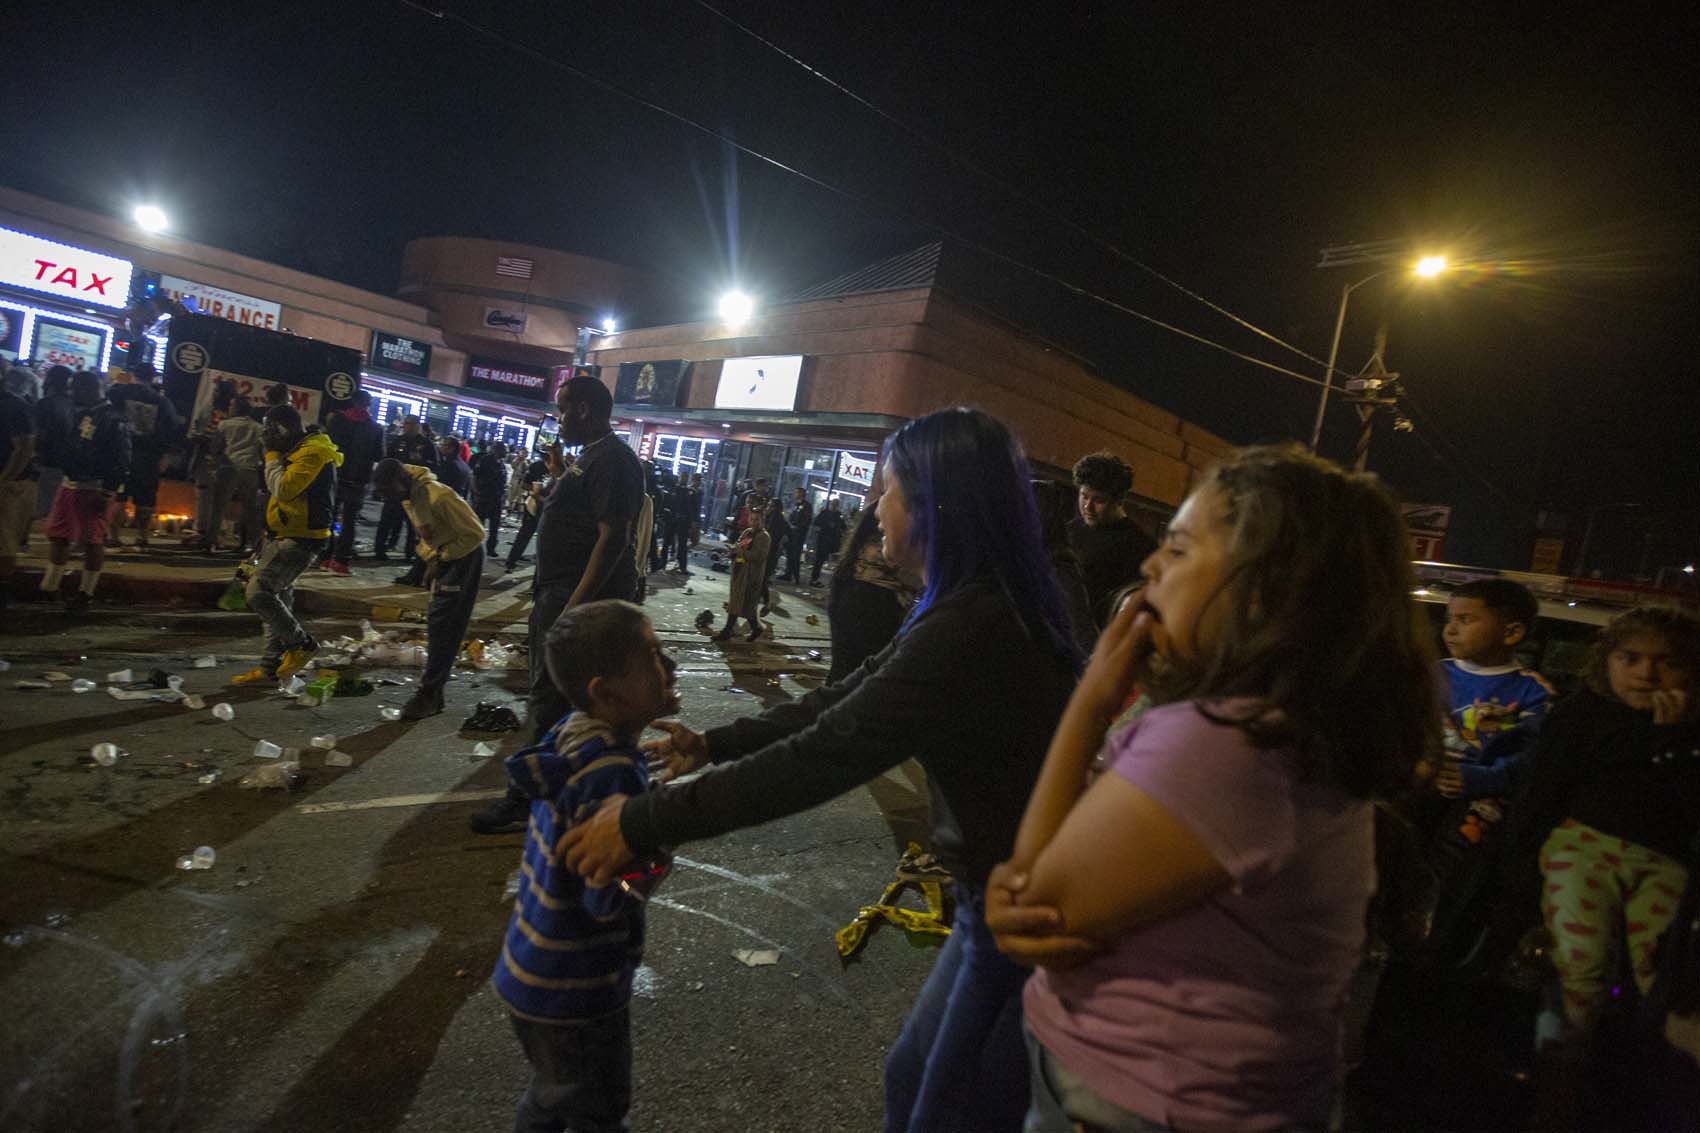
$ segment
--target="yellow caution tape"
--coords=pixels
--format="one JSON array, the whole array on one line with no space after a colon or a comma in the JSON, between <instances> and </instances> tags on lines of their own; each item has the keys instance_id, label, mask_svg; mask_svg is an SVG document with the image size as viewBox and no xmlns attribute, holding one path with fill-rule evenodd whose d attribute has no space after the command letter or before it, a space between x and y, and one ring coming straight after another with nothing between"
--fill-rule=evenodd
<instances>
[{"instance_id":1,"label":"yellow caution tape","mask_svg":"<svg viewBox=\"0 0 1700 1133\"><path fill-rule=\"evenodd\" d=\"M938 881L922 881L900 877L887 886L878 904L862 907L853 921L835 934L836 947L842 959L849 959L863 947L870 931L880 922L890 923L908 932L941 937L947 937L951 931L946 917L942 884ZM927 911L923 912L898 906L895 901L907 890L917 890L926 902Z\"/></svg>"}]
</instances>

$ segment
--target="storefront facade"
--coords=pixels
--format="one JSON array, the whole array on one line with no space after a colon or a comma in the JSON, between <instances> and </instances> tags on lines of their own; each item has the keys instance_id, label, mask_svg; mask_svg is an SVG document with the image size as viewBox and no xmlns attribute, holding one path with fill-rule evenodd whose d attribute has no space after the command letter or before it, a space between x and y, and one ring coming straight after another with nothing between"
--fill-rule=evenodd
<instances>
[{"instance_id":1,"label":"storefront facade","mask_svg":"<svg viewBox=\"0 0 1700 1133\"><path fill-rule=\"evenodd\" d=\"M409 247L403 290L418 303L381 295L164 234L145 233L121 221L0 187L0 358L97 369L163 359L172 302L211 316L359 350L366 357L359 383L372 394L379 421L414 413L440 433L534 448L540 435L553 436L552 370L572 363L578 330L605 309L639 309L644 277L616 265L522 245L448 238L417 242L425 251Z\"/></svg>"},{"instance_id":2,"label":"storefront facade","mask_svg":"<svg viewBox=\"0 0 1700 1133\"><path fill-rule=\"evenodd\" d=\"M16 228L0 227L0 360L103 371L110 367L130 296L134 267L128 260Z\"/></svg>"},{"instance_id":3,"label":"storefront facade","mask_svg":"<svg viewBox=\"0 0 1700 1133\"><path fill-rule=\"evenodd\" d=\"M599 339L588 358L615 393L616 411L634 448L664 468L701 470L705 479L705 523L722 524L738 482L764 477L788 505L801 486L817 507L837 495L848 513L863 505L877 482L880 449L887 435L907 421L954 405L975 405L1009 422L1042 474L1063 476L1080 456L1105 449L1119 454L1133 467L1135 500L1162 512L1176 507L1200 471L1229 450L1226 442L1106 381L1079 362L972 308L945 289L923 280L920 285L822 295L772 306L741 328L702 323L635 329Z\"/></svg>"}]
</instances>

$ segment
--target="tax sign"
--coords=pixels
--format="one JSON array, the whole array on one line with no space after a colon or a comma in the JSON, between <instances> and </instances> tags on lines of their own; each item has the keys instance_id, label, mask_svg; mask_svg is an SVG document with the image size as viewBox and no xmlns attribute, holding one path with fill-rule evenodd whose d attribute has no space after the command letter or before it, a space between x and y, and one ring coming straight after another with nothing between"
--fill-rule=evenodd
<instances>
[{"instance_id":1,"label":"tax sign","mask_svg":"<svg viewBox=\"0 0 1700 1133\"><path fill-rule=\"evenodd\" d=\"M40 293L57 296L80 304L122 309L128 307L132 270L130 262L89 250L59 243L30 234L7 229L0 229L0 283Z\"/></svg>"}]
</instances>

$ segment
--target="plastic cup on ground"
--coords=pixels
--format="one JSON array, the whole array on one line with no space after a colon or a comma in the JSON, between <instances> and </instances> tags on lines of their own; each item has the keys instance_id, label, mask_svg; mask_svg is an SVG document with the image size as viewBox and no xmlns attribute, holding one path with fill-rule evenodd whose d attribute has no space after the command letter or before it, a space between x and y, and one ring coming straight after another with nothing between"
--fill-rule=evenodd
<instances>
[{"instance_id":1,"label":"plastic cup on ground","mask_svg":"<svg viewBox=\"0 0 1700 1133\"><path fill-rule=\"evenodd\" d=\"M352 765L352 756L346 752L331 750L326 753L324 760L325 766L338 767L347 767Z\"/></svg>"},{"instance_id":2,"label":"plastic cup on ground","mask_svg":"<svg viewBox=\"0 0 1700 1133\"><path fill-rule=\"evenodd\" d=\"M94 681L84 678L80 678L72 681L70 686L73 692L80 693L86 693L94 690L97 686Z\"/></svg>"},{"instance_id":3,"label":"plastic cup on ground","mask_svg":"<svg viewBox=\"0 0 1700 1133\"><path fill-rule=\"evenodd\" d=\"M312 737L310 744L311 748L328 751L335 749L338 738L334 735L320 735Z\"/></svg>"},{"instance_id":4,"label":"plastic cup on ground","mask_svg":"<svg viewBox=\"0 0 1700 1133\"><path fill-rule=\"evenodd\" d=\"M282 749L279 745L263 739L256 742L253 755L258 758L277 759L282 755Z\"/></svg>"},{"instance_id":5,"label":"plastic cup on ground","mask_svg":"<svg viewBox=\"0 0 1700 1133\"><path fill-rule=\"evenodd\" d=\"M386 721L398 721L401 717L401 710L396 707L385 707L380 710L380 717Z\"/></svg>"},{"instance_id":6,"label":"plastic cup on ground","mask_svg":"<svg viewBox=\"0 0 1700 1133\"><path fill-rule=\"evenodd\" d=\"M124 684L131 683L135 678L132 670L127 668L107 674L107 681L112 684Z\"/></svg>"},{"instance_id":7,"label":"plastic cup on ground","mask_svg":"<svg viewBox=\"0 0 1700 1133\"><path fill-rule=\"evenodd\" d=\"M116 745L109 742L102 742L94 745L91 749L91 756L98 765L112 767L125 752Z\"/></svg>"},{"instance_id":8,"label":"plastic cup on ground","mask_svg":"<svg viewBox=\"0 0 1700 1133\"><path fill-rule=\"evenodd\" d=\"M235 711L232 705L222 702L215 705L212 710L212 714L218 719L222 721L228 722L234 719L235 715Z\"/></svg>"}]
</instances>

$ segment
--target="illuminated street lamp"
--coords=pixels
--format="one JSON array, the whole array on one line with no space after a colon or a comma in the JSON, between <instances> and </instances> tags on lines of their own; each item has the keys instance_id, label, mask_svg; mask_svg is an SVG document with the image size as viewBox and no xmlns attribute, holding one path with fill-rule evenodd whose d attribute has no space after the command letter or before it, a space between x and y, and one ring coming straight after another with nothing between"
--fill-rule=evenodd
<instances>
[{"instance_id":1,"label":"illuminated street lamp","mask_svg":"<svg viewBox=\"0 0 1700 1133\"><path fill-rule=\"evenodd\" d=\"M1321 394L1309 448L1313 454L1317 451L1331 389L1341 336L1350 296L1357 288L1399 269L1389 267L1349 284L1343 288ZM1445 256L1431 255L1420 258L1411 270L1418 278L1431 279L1444 272L1448 266Z\"/></svg>"},{"instance_id":2,"label":"illuminated street lamp","mask_svg":"<svg viewBox=\"0 0 1700 1133\"><path fill-rule=\"evenodd\" d=\"M133 219L136 225L149 234L163 232L168 226L168 219L165 213L159 206L152 204L143 204L135 207L133 211Z\"/></svg>"},{"instance_id":3,"label":"illuminated street lamp","mask_svg":"<svg viewBox=\"0 0 1700 1133\"><path fill-rule=\"evenodd\" d=\"M602 325L603 333L608 334L616 333L617 328L617 321L611 316L605 318Z\"/></svg>"},{"instance_id":4,"label":"illuminated street lamp","mask_svg":"<svg viewBox=\"0 0 1700 1133\"><path fill-rule=\"evenodd\" d=\"M733 290L722 296L718 305L718 313L723 322L730 327L735 328L740 327L750 319L754 310L754 301L740 290Z\"/></svg>"}]
</instances>

